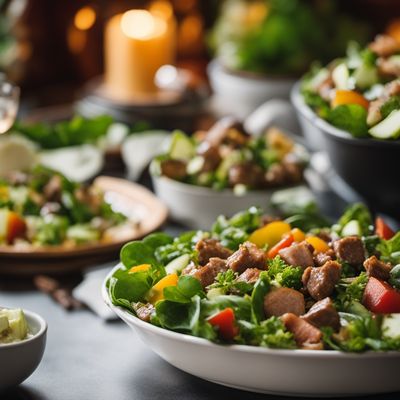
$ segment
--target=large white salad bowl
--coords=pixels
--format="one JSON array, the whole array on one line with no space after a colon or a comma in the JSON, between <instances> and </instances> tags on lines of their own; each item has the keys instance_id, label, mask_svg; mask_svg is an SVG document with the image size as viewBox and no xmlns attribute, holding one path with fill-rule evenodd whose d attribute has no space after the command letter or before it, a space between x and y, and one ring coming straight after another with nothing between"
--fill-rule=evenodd
<instances>
[{"instance_id":1,"label":"large white salad bowl","mask_svg":"<svg viewBox=\"0 0 400 400\"><path fill-rule=\"evenodd\" d=\"M369 352L358 354L324 350L280 350L240 345L219 345L204 339L170 331L155 326L141 320L126 310L111 303L105 283L115 270L121 267L120 263L110 273L103 284L102 293L106 304L129 326L134 330L148 347L169 363L186 372L209 381L235 388L251 391L278 395L322 397L353 396L400 391L400 382L398 375L400 352Z\"/></svg>"}]
</instances>

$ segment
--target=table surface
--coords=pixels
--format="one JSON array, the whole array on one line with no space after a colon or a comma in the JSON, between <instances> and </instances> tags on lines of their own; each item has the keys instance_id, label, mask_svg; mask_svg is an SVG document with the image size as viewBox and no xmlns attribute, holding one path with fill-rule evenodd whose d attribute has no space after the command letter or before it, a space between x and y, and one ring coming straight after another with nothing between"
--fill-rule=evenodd
<instances>
[{"instance_id":1,"label":"table surface","mask_svg":"<svg viewBox=\"0 0 400 400\"><path fill-rule=\"evenodd\" d=\"M122 321L105 322L85 308L79 311L67 312L47 296L20 282L6 281L0 277L0 305L7 307L21 307L38 313L44 317L48 323L47 345L43 359L37 370L22 385L6 393L0 394L0 400L109 400L142 400L146 399L159 400L185 399L194 400L219 400L227 398L232 400L263 399L283 399L283 397L250 393L217 385L192 376L171 366L154 353ZM338 199L333 198L331 194L327 194L322 200L326 208L321 211L335 216L343 210L343 203L338 209L334 210L340 203ZM368 397L372 400L398 400L400 393ZM169 223L165 228L172 236L183 229Z\"/></svg>"}]
</instances>

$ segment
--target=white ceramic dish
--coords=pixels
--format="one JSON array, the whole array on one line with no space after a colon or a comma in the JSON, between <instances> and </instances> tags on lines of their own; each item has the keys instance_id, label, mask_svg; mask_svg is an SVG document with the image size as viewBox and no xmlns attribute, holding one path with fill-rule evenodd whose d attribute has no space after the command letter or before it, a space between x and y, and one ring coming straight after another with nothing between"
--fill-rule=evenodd
<instances>
[{"instance_id":1,"label":"white ceramic dish","mask_svg":"<svg viewBox=\"0 0 400 400\"><path fill-rule=\"evenodd\" d=\"M28 378L35 370L38 366L42 358L45 349L47 328L47 324L43 318L32 312L25 310L24 311L32 336L25 340L18 342L6 344L0 344L0 392L8 388L18 385Z\"/></svg>"},{"instance_id":2,"label":"white ceramic dish","mask_svg":"<svg viewBox=\"0 0 400 400\"><path fill-rule=\"evenodd\" d=\"M247 209L252 206L258 206L268 213L268 202L272 195L277 190L273 189L269 190L250 191L241 196L235 195L231 189L227 189L219 191L210 188L192 185L174 180L164 176L158 176L152 175L152 180L155 192L157 196L168 208L172 218L193 229L200 229L209 230L219 215L231 216L240 211Z\"/></svg>"},{"instance_id":3,"label":"white ceramic dish","mask_svg":"<svg viewBox=\"0 0 400 400\"><path fill-rule=\"evenodd\" d=\"M271 99L280 98L288 99L295 80L291 78L274 77L272 78L258 76L254 74L240 73L236 73L229 71L225 68L215 59L208 66L208 75L212 89L215 95L214 101L215 105L221 114L233 114L241 119L245 117L264 102Z\"/></svg>"},{"instance_id":4,"label":"white ceramic dish","mask_svg":"<svg viewBox=\"0 0 400 400\"><path fill-rule=\"evenodd\" d=\"M138 334L145 344L166 361L184 371L209 381L235 388L251 391L277 395L319 397L337 397L373 394L399 391L398 367L400 360L400 352L391 352L385 353L369 352L362 354L341 353L337 351L279 350L240 345L217 345L207 340L162 329L142 321L122 308L112 305L104 281L102 289L103 297L107 305ZM118 264L106 279L120 266Z\"/></svg>"}]
</instances>

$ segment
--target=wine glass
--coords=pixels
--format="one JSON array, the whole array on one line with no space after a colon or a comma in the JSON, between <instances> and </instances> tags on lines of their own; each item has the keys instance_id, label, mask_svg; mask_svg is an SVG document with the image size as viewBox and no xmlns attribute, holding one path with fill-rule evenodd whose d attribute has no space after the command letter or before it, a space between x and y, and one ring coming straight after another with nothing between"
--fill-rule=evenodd
<instances>
[{"instance_id":1,"label":"wine glass","mask_svg":"<svg viewBox=\"0 0 400 400\"><path fill-rule=\"evenodd\" d=\"M0 77L0 135L6 133L10 129L13 124L15 120L18 109L19 101L19 96L20 92L19 87L8 81Z\"/></svg>"}]
</instances>

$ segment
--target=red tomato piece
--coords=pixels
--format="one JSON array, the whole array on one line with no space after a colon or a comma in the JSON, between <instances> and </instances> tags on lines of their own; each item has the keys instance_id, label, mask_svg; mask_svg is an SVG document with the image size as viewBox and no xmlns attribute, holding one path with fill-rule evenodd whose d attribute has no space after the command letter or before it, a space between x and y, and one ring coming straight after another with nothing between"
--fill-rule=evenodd
<instances>
[{"instance_id":1,"label":"red tomato piece","mask_svg":"<svg viewBox=\"0 0 400 400\"><path fill-rule=\"evenodd\" d=\"M272 259L276 256L277 256L279 251L284 248L288 247L294 242L294 238L292 234L287 234L289 235L285 235L283 239L280 241L268 251L267 256L268 258Z\"/></svg>"},{"instance_id":2,"label":"red tomato piece","mask_svg":"<svg viewBox=\"0 0 400 400\"><path fill-rule=\"evenodd\" d=\"M234 312L232 308L229 307L212 316L206 320L212 325L218 327L219 334L223 339L227 340L231 340L238 334L239 330L235 323L235 317Z\"/></svg>"},{"instance_id":3,"label":"red tomato piece","mask_svg":"<svg viewBox=\"0 0 400 400\"><path fill-rule=\"evenodd\" d=\"M383 239L388 240L392 238L395 234L395 233L385 222L381 217L377 217L375 221L375 231L378 236Z\"/></svg>"},{"instance_id":4,"label":"red tomato piece","mask_svg":"<svg viewBox=\"0 0 400 400\"><path fill-rule=\"evenodd\" d=\"M363 303L365 307L369 310L374 313L382 314L395 313L400 313L400 292L390 286L387 282L381 281L373 277L370 277L366 286L363 297Z\"/></svg>"},{"instance_id":5,"label":"red tomato piece","mask_svg":"<svg viewBox=\"0 0 400 400\"><path fill-rule=\"evenodd\" d=\"M6 239L9 244L12 244L16 238L20 237L24 237L26 232L26 224L23 218L15 212L11 211L9 211L7 217L7 228Z\"/></svg>"}]
</instances>

